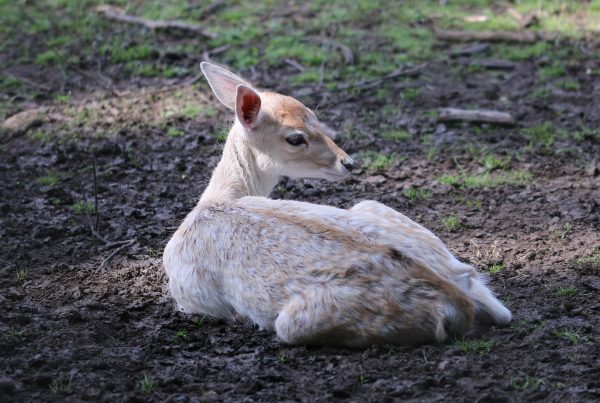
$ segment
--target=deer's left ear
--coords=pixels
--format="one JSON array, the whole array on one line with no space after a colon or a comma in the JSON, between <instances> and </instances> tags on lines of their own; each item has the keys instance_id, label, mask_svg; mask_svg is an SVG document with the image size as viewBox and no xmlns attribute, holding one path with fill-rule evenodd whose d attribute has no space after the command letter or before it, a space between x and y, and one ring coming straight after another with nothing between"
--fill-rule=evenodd
<instances>
[{"instance_id":1,"label":"deer's left ear","mask_svg":"<svg viewBox=\"0 0 600 403\"><path fill-rule=\"evenodd\" d=\"M250 130L254 128L258 125L259 118L259 114L261 107L261 99L259 94L249 86L241 84L237 86L235 109L236 117L245 129Z\"/></svg>"}]
</instances>

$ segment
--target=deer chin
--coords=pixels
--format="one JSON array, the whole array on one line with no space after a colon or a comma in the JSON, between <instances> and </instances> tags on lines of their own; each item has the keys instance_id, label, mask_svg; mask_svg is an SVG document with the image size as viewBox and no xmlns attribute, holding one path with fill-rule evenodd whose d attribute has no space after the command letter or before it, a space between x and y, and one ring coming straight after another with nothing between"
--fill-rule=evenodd
<instances>
[{"instance_id":1,"label":"deer chin","mask_svg":"<svg viewBox=\"0 0 600 403\"><path fill-rule=\"evenodd\" d=\"M337 181L345 179L349 177L350 173L347 169L342 167L341 169L323 169L319 172L323 175L322 178L330 181Z\"/></svg>"}]
</instances>

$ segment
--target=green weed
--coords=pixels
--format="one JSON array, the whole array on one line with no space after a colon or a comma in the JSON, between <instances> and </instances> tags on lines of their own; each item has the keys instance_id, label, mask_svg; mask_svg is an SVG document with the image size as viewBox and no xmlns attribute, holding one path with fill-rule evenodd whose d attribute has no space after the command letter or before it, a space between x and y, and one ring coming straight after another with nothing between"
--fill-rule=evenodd
<instances>
[{"instance_id":1,"label":"green weed","mask_svg":"<svg viewBox=\"0 0 600 403\"><path fill-rule=\"evenodd\" d=\"M471 174L465 173L458 175L446 174L437 179L439 183L468 189L471 188L492 188L505 185L510 185L521 186L530 182L532 178L531 174L525 171L504 171L494 175L488 172L477 174Z\"/></svg>"},{"instance_id":2,"label":"green weed","mask_svg":"<svg viewBox=\"0 0 600 403\"><path fill-rule=\"evenodd\" d=\"M398 141L405 141L409 139L410 137L408 131L399 129L394 129L396 130L389 130L385 131L382 133L382 137L387 140Z\"/></svg>"},{"instance_id":3,"label":"green weed","mask_svg":"<svg viewBox=\"0 0 600 403\"><path fill-rule=\"evenodd\" d=\"M573 261L572 265L573 269L579 272L587 272L596 273L600 272L600 247L599 245L591 255L582 257L577 259Z\"/></svg>"},{"instance_id":4,"label":"green weed","mask_svg":"<svg viewBox=\"0 0 600 403\"><path fill-rule=\"evenodd\" d=\"M494 340L482 340L484 339L468 340L462 339L455 341L455 345L464 353L474 353L485 354L489 353L496 344Z\"/></svg>"},{"instance_id":5,"label":"green weed","mask_svg":"<svg viewBox=\"0 0 600 403\"><path fill-rule=\"evenodd\" d=\"M277 354L277 359L279 363L284 364L288 361L288 359L287 357L284 349L280 349Z\"/></svg>"},{"instance_id":6,"label":"green weed","mask_svg":"<svg viewBox=\"0 0 600 403\"><path fill-rule=\"evenodd\" d=\"M487 155L481 159L481 163L487 171L493 171L499 169L504 169L510 161L510 158L503 158L493 155Z\"/></svg>"},{"instance_id":7,"label":"green weed","mask_svg":"<svg viewBox=\"0 0 600 403\"><path fill-rule=\"evenodd\" d=\"M525 377L521 378L514 379L511 383L511 387L516 390L524 390L529 389L536 388L544 384L543 380L539 378L527 375Z\"/></svg>"},{"instance_id":8,"label":"green weed","mask_svg":"<svg viewBox=\"0 0 600 403\"><path fill-rule=\"evenodd\" d=\"M56 380L52 382L49 386L51 393L56 394L60 392L70 392L72 388L72 383L73 375L71 375L71 376L67 382L56 381Z\"/></svg>"},{"instance_id":9,"label":"green weed","mask_svg":"<svg viewBox=\"0 0 600 403\"><path fill-rule=\"evenodd\" d=\"M216 134L216 137L217 141L222 143L226 141L228 136L229 131L227 129L223 129Z\"/></svg>"},{"instance_id":10,"label":"green weed","mask_svg":"<svg viewBox=\"0 0 600 403\"><path fill-rule=\"evenodd\" d=\"M125 48L123 48L117 45L112 47L111 51L112 55L112 61L115 63L121 63L148 59L153 53L152 47L146 44L142 44L140 45L136 45Z\"/></svg>"},{"instance_id":11,"label":"green weed","mask_svg":"<svg viewBox=\"0 0 600 403\"><path fill-rule=\"evenodd\" d=\"M25 337L25 330L15 328L15 327L11 326L11 327L3 332L2 335L3 338L14 339L21 339Z\"/></svg>"},{"instance_id":12,"label":"green weed","mask_svg":"<svg viewBox=\"0 0 600 403\"><path fill-rule=\"evenodd\" d=\"M503 58L514 61L522 61L537 58L547 53L548 51L548 47L547 42L541 41L533 45L519 46L503 44L497 45L495 48L495 52L497 56Z\"/></svg>"},{"instance_id":13,"label":"green weed","mask_svg":"<svg viewBox=\"0 0 600 403\"><path fill-rule=\"evenodd\" d=\"M20 268L16 270L16 277L19 282L25 282L28 276L28 272L26 268Z\"/></svg>"},{"instance_id":14,"label":"green weed","mask_svg":"<svg viewBox=\"0 0 600 403\"><path fill-rule=\"evenodd\" d=\"M46 175L38 177L35 182L40 186L53 186L57 184L60 180L60 177L55 173L47 173Z\"/></svg>"},{"instance_id":15,"label":"green weed","mask_svg":"<svg viewBox=\"0 0 600 403\"><path fill-rule=\"evenodd\" d=\"M183 135L183 131L175 127L169 127L167 130L166 135L170 137L179 137Z\"/></svg>"},{"instance_id":16,"label":"green weed","mask_svg":"<svg viewBox=\"0 0 600 403\"><path fill-rule=\"evenodd\" d=\"M173 337L173 340L183 339L187 339L188 334L187 330L184 329L182 330L177 331Z\"/></svg>"},{"instance_id":17,"label":"green weed","mask_svg":"<svg viewBox=\"0 0 600 403\"><path fill-rule=\"evenodd\" d=\"M95 208L94 203L90 201L86 202L82 201L77 201L71 206L73 211L77 214L91 214L95 213Z\"/></svg>"},{"instance_id":18,"label":"green weed","mask_svg":"<svg viewBox=\"0 0 600 403\"><path fill-rule=\"evenodd\" d=\"M576 91L580 90L580 85L578 81L574 80L566 80L560 83L560 87L566 90L567 91Z\"/></svg>"},{"instance_id":19,"label":"green weed","mask_svg":"<svg viewBox=\"0 0 600 403\"><path fill-rule=\"evenodd\" d=\"M402 93L402 97L406 100L410 101L416 98L421 94L421 90L418 88L406 88Z\"/></svg>"},{"instance_id":20,"label":"green weed","mask_svg":"<svg viewBox=\"0 0 600 403\"><path fill-rule=\"evenodd\" d=\"M462 225L458 217L454 214L450 214L450 215L444 218L442 218L442 222L448 231L453 232L457 231L458 230L462 227Z\"/></svg>"},{"instance_id":21,"label":"green weed","mask_svg":"<svg viewBox=\"0 0 600 403\"><path fill-rule=\"evenodd\" d=\"M581 333L581 329L579 327L578 329L572 328L568 328L566 329L558 330L553 333L557 337L569 340L574 346L581 344L583 338L580 333Z\"/></svg>"},{"instance_id":22,"label":"green weed","mask_svg":"<svg viewBox=\"0 0 600 403\"><path fill-rule=\"evenodd\" d=\"M368 151L364 151L359 154L359 157L362 161L362 165L374 171L382 171L388 169L394 160L394 155L387 155L375 152L370 150Z\"/></svg>"},{"instance_id":23,"label":"green weed","mask_svg":"<svg viewBox=\"0 0 600 403\"><path fill-rule=\"evenodd\" d=\"M422 200L428 199L432 197L432 191L428 190L421 189L417 187L409 187L411 188L404 189L403 193L406 198L413 201Z\"/></svg>"},{"instance_id":24,"label":"green weed","mask_svg":"<svg viewBox=\"0 0 600 403\"><path fill-rule=\"evenodd\" d=\"M55 64L57 63L63 59L63 54L62 56L59 52L52 50L48 50L37 55L35 59L35 63L41 65L48 65Z\"/></svg>"},{"instance_id":25,"label":"green weed","mask_svg":"<svg viewBox=\"0 0 600 403\"><path fill-rule=\"evenodd\" d=\"M549 238L552 240L556 240L563 239L572 232L573 228L573 224L569 223L566 223L561 227L554 225L552 225L549 229Z\"/></svg>"},{"instance_id":26,"label":"green weed","mask_svg":"<svg viewBox=\"0 0 600 403\"><path fill-rule=\"evenodd\" d=\"M545 122L545 123L537 125L522 129L521 132L528 141L529 139L529 145L533 147L534 146L540 146L546 148L550 148L554 144L555 140L555 134L556 130L553 125L553 124L549 122Z\"/></svg>"},{"instance_id":27,"label":"green weed","mask_svg":"<svg viewBox=\"0 0 600 403\"><path fill-rule=\"evenodd\" d=\"M144 378L140 381L140 385L142 392L146 394L150 394L153 390L155 388L156 384L152 378L147 374L144 374Z\"/></svg>"},{"instance_id":28,"label":"green weed","mask_svg":"<svg viewBox=\"0 0 600 403\"><path fill-rule=\"evenodd\" d=\"M550 65L539 69L538 71L538 75L541 81L547 81L554 78L566 75L566 69L564 65L557 62Z\"/></svg>"},{"instance_id":29,"label":"green weed","mask_svg":"<svg viewBox=\"0 0 600 403\"><path fill-rule=\"evenodd\" d=\"M555 296L562 298L576 295L579 291L575 286L567 286L565 287L561 287L557 288L555 292Z\"/></svg>"},{"instance_id":30,"label":"green weed","mask_svg":"<svg viewBox=\"0 0 600 403\"><path fill-rule=\"evenodd\" d=\"M504 263L494 263L496 264L492 264L488 269L488 272L491 274L496 274L498 273L505 268L505 267Z\"/></svg>"}]
</instances>

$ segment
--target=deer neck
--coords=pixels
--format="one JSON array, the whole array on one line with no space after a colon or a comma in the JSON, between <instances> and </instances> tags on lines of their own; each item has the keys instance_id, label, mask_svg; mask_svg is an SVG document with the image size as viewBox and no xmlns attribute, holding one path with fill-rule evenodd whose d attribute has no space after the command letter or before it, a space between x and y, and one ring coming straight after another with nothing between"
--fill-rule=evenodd
<instances>
[{"instance_id":1,"label":"deer neck","mask_svg":"<svg viewBox=\"0 0 600 403\"><path fill-rule=\"evenodd\" d=\"M278 175L270 171L269 160L266 156L250 146L240 133L242 129L237 122L230 131L224 147L222 158L213 172L210 182L201 197L199 204L238 199L247 196L268 196L279 179Z\"/></svg>"}]
</instances>

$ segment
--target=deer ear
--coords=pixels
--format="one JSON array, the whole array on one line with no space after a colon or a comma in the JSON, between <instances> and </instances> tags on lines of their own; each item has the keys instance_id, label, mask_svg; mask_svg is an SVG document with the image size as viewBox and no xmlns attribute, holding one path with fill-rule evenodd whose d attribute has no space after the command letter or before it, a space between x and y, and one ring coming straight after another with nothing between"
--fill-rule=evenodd
<instances>
[{"instance_id":1,"label":"deer ear","mask_svg":"<svg viewBox=\"0 0 600 403\"><path fill-rule=\"evenodd\" d=\"M244 85L250 87L252 86L242 78L223 68L213 64L205 62L202 62L200 67L216 97L228 108L235 111L237 89L238 85Z\"/></svg>"},{"instance_id":2,"label":"deer ear","mask_svg":"<svg viewBox=\"0 0 600 403\"><path fill-rule=\"evenodd\" d=\"M252 88L246 85L241 84L237 86L236 93L235 110L237 118L245 129L250 130L256 127L258 123L261 104L261 99L259 94Z\"/></svg>"}]
</instances>

